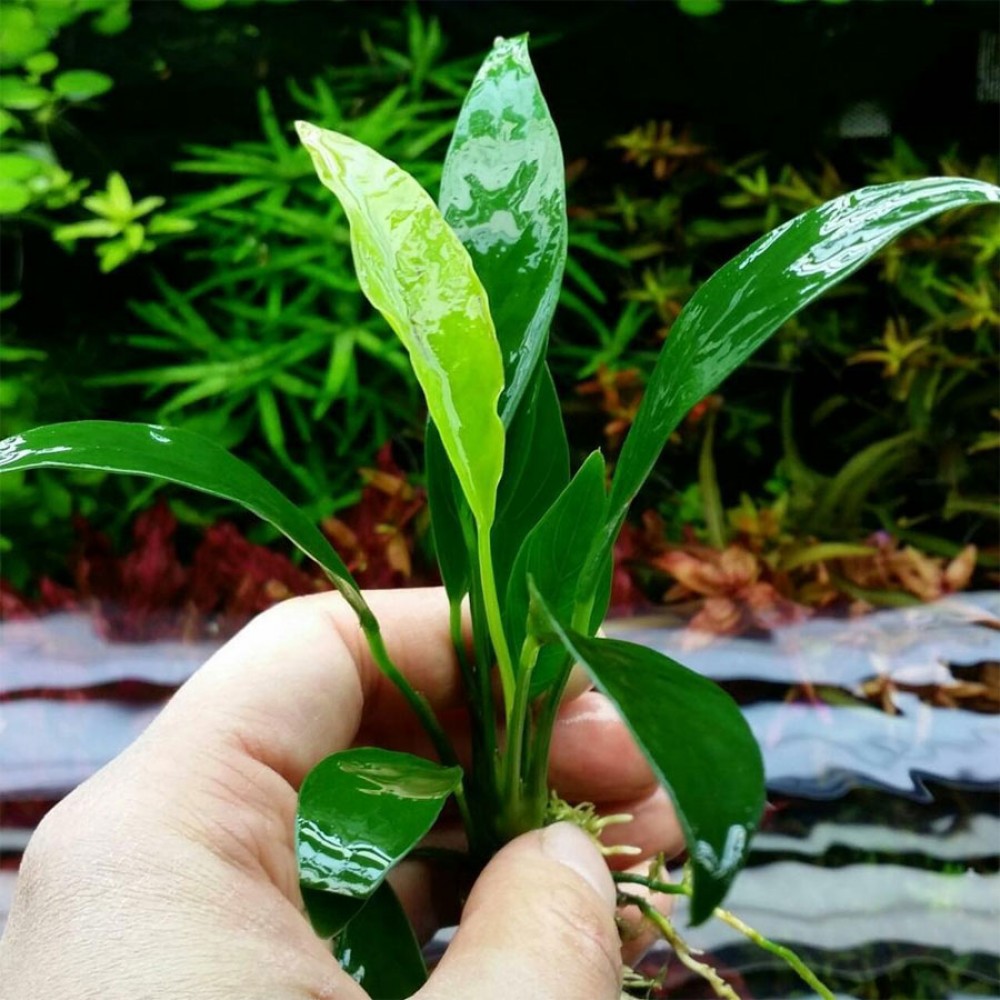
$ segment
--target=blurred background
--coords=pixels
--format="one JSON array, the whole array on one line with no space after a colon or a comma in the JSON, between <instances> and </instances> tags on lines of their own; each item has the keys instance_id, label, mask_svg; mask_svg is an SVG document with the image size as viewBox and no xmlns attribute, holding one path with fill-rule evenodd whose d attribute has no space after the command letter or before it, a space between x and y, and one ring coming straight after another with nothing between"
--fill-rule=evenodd
<instances>
[{"instance_id":1,"label":"blurred background","mask_svg":"<svg viewBox=\"0 0 1000 1000\"><path fill-rule=\"evenodd\" d=\"M565 147L571 233L566 283L551 333L550 357L577 461L599 443L612 463L642 397L644 379L675 318L698 283L750 242L790 217L860 185L953 173L997 182L1000 46L995 5L984 2L801 2L714 0L644 3L356 3L304 0L6 0L0 10L0 420L6 436L38 423L87 418L150 420L204 432L250 461L320 522L366 587L435 581L421 475L424 411L402 347L358 292L343 215L320 185L290 126L299 117L352 135L400 163L433 193L465 88L495 36L531 32L533 61ZM784 328L738 373L694 409L667 448L619 541L613 605L619 615L655 615L700 663L746 703L865 711L857 746L896 746L893 766L874 755L817 757L814 772L771 783L780 803L766 860L775 879L809 830L875 825L958 837L978 823L971 847L896 847L819 839L809 866L907 864L920 875L995 877L1000 850L995 767L987 766L1000 697L995 590L998 565L998 229L993 212L951 212L908 235ZM174 673L144 655L101 675L98 697L154 703L218 639L273 601L322 586L269 532L221 502L101 473L41 472L0 478L0 610L7 621L1 711L31 739L41 722L11 712L48 692L97 684L17 672L49 656L124 663L75 632L56 641L13 630L53 611L81 613L102 643L169 641ZM996 995L1000 976L984 930L997 914L976 882L977 932L953 918L940 939L876 924L865 943L834 937L813 943L843 990L857 996ZM875 632L806 635L777 653L784 672L733 670L782 627L848 621L877 608ZM71 779L31 781L8 788L8 827L26 829ZM789 995L793 987L718 942L746 996ZM921 604L964 591L979 594L928 620ZM937 751L966 737L979 742L978 765ZM865 643L876 653L851 670L837 658ZM931 651L906 645L917 627L941 639ZM938 719L939 746L915 725L928 710ZM783 722L758 722L776 747ZM889 925L916 905L900 897Z\"/></svg>"}]
</instances>

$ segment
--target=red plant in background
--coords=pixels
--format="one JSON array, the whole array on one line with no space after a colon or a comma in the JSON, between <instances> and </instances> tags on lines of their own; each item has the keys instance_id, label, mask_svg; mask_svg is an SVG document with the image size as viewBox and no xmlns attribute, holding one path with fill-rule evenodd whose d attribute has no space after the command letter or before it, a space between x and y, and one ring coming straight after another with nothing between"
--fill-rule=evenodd
<instances>
[{"instance_id":1,"label":"red plant in background","mask_svg":"<svg viewBox=\"0 0 1000 1000\"><path fill-rule=\"evenodd\" d=\"M200 620L222 620L239 626L270 606L289 597L331 588L325 578L302 569L285 556L245 539L234 525L228 522L220 522L208 528L193 557L186 602ZM235 630L230 623L227 631Z\"/></svg>"},{"instance_id":2,"label":"red plant in background","mask_svg":"<svg viewBox=\"0 0 1000 1000\"><path fill-rule=\"evenodd\" d=\"M411 484L393 459L391 446L388 442L380 449L376 461L378 467L361 469L361 477L365 484L360 502L338 518L328 518L321 525L361 586L374 589L392 588L438 582L431 572L414 572L415 520L426 507L425 491Z\"/></svg>"},{"instance_id":3,"label":"red plant in background","mask_svg":"<svg viewBox=\"0 0 1000 1000\"><path fill-rule=\"evenodd\" d=\"M703 598L699 609L689 622L690 628L718 635L739 634L754 630L769 630L777 626L803 620L809 612L780 591L772 581L774 576L759 556L742 546L732 545L721 551L697 544L673 549L652 560L652 565L668 574L677 581L662 598L668 603L697 596Z\"/></svg>"},{"instance_id":4,"label":"red plant in background","mask_svg":"<svg viewBox=\"0 0 1000 1000\"><path fill-rule=\"evenodd\" d=\"M648 510L643 514L641 527L625 522L614 545L614 563L610 603L610 612L617 616L633 615L651 610L657 606L648 596L637 580L644 567L649 565L654 556L663 551L665 544L662 519L654 511Z\"/></svg>"},{"instance_id":5,"label":"red plant in background","mask_svg":"<svg viewBox=\"0 0 1000 1000\"><path fill-rule=\"evenodd\" d=\"M176 519L162 500L137 516L133 526L133 549L122 558L117 556L108 537L92 529L85 520L79 519L77 526L82 538L73 569L77 593L92 606L97 629L104 636L124 641L143 641L174 634L173 610L184 603L190 573L180 564L175 547Z\"/></svg>"},{"instance_id":6,"label":"red plant in background","mask_svg":"<svg viewBox=\"0 0 1000 1000\"><path fill-rule=\"evenodd\" d=\"M583 396L599 396L600 410L610 418L603 429L611 450L617 450L634 420L642 399L644 385L637 369L613 370L601 364L594 378L577 385L576 392Z\"/></svg>"},{"instance_id":7,"label":"red plant in background","mask_svg":"<svg viewBox=\"0 0 1000 1000\"><path fill-rule=\"evenodd\" d=\"M161 501L136 517L132 531L132 548L124 555L117 555L109 538L80 517L75 523L80 540L69 564L74 586L64 587L45 577L39 583L39 598L30 600L0 581L0 619L19 619L62 610L89 609L99 633L110 640L136 642L170 638L195 639L231 635L256 614L288 597L330 589L330 584L317 569L300 567L285 555L248 541L234 524L221 521L206 530L187 563L181 559L176 546L177 521L165 502ZM389 444L379 451L376 469L361 470L365 486L359 504L323 525L363 588L395 587L436 582L428 572L414 572L414 520L426 506L424 493L410 484L393 459Z\"/></svg>"},{"instance_id":8,"label":"red plant in background","mask_svg":"<svg viewBox=\"0 0 1000 1000\"><path fill-rule=\"evenodd\" d=\"M965 588L975 569L976 549L969 545L951 560L929 556L880 532L869 539L870 553L825 559L805 559L815 539L789 539L782 531L779 510L744 507L729 514L736 539L721 551L700 543L691 531L682 543L667 541L662 519L653 511L645 511L640 525L625 524L616 543L610 606L614 615L636 614L668 604L704 636L762 631L804 618L815 609L839 605L855 612L869 609L863 598L867 592L895 591L927 601ZM39 596L31 601L0 580L0 619L14 620L62 610L89 609L102 636L116 641L215 638L232 634L256 614L287 597L329 589L330 585L317 569L300 567L285 555L248 541L234 524L221 521L206 530L186 563L176 550L176 519L163 501L136 517L131 550L119 557L108 538L80 518L76 523L80 541L70 561L73 584L70 588L45 577L39 581ZM360 503L321 525L362 587L376 589L437 583L437 579L417 557L418 522L426 507L425 492L408 481L386 444L378 453L375 468L360 470L364 486ZM699 419L713 402L710 396L693 418Z\"/></svg>"}]
</instances>

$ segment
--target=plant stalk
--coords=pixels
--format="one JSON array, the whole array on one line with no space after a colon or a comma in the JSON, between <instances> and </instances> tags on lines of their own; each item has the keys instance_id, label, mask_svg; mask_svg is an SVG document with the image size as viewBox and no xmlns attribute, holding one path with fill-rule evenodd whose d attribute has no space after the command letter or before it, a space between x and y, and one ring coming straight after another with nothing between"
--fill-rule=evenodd
<instances>
[{"instance_id":1,"label":"plant stalk","mask_svg":"<svg viewBox=\"0 0 1000 1000\"><path fill-rule=\"evenodd\" d=\"M480 577L483 593L484 607L490 636L497 662L504 699L506 724L509 730L512 720L513 705L515 696L515 675L512 661L503 627L493 565L489 530L477 523L477 542Z\"/></svg>"},{"instance_id":2,"label":"plant stalk","mask_svg":"<svg viewBox=\"0 0 1000 1000\"><path fill-rule=\"evenodd\" d=\"M523 807L525 778L524 767L525 757L525 740L528 718L531 677L540 646L537 639L530 634L525 638L521 653L519 672L504 754L504 775L505 805L516 825L521 815Z\"/></svg>"},{"instance_id":3,"label":"plant stalk","mask_svg":"<svg viewBox=\"0 0 1000 1000\"><path fill-rule=\"evenodd\" d=\"M431 740L442 763L448 766L459 766L456 753L433 712L426 698L412 687L390 658L379 628L363 628L373 656L382 673L397 687L417 716Z\"/></svg>"}]
</instances>

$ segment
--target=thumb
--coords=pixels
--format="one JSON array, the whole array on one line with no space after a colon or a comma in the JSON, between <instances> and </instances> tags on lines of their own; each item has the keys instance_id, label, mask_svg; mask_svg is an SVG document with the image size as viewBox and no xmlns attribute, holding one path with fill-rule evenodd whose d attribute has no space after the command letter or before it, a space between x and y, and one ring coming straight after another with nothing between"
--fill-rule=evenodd
<instances>
[{"instance_id":1,"label":"thumb","mask_svg":"<svg viewBox=\"0 0 1000 1000\"><path fill-rule=\"evenodd\" d=\"M620 943L614 919L616 892L604 859L584 832L569 824L560 823L522 835L502 849L480 875L467 902L459 928L434 974L415 1000L453 1000L457 997L475 997L479 1000L617 1000L621 993Z\"/></svg>"}]
</instances>

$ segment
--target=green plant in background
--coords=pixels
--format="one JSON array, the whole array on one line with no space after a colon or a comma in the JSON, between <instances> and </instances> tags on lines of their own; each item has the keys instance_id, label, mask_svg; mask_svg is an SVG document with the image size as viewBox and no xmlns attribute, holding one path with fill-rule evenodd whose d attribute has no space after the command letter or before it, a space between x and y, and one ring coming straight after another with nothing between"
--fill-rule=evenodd
<instances>
[{"instance_id":1,"label":"green plant in background","mask_svg":"<svg viewBox=\"0 0 1000 1000\"><path fill-rule=\"evenodd\" d=\"M102 272L109 272L141 253L147 253L155 249L155 237L189 232L195 226L191 220L165 214L150 215L165 203L162 197L148 196L135 203L125 181L120 174L115 172L108 177L106 191L93 194L83 199L83 206L97 217L92 220L58 227L52 235L58 242L72 246L80 239L100 240L96 248Z\"/></svg>"},{"instance_id":2,"label":"green plant in background","mask_svg":"<svg viewBox=\"0 0 1000 1000\"><path fill-rule=\"evenodd\" d=\"M11 0L0 15L0 203L0 214L10 217L27 213L31 220L46 224L46 212L58 211L77 201L87 184L62 167L52 139L58 133L63 115L74 105L86 103L109 91L114 83L106 74L86 69L60 69L59 57L50 49L61 29L90 13L94 30L109 34L119 33L129 22L129 0L96 0L90 3L29 0Z\"/></svg>"},{"instance_id":3,"label":"green plant in background","mask_svg":"<svg viewBox=\"0 0 1000 1000\"><path fill-rule=\"evenodd\" d=\"M212 435L229 447L249 441L261 444L255 453L284 480L311 496L310 514L324 517L356 497L355 472L385 439L418 436L416 389L404 351L381 318L364 302L351 266L348 231L340 210L317 192L308 153L292 140L267 90L257 94L261 138L220 147L192 146L176 170L213 186L176 198L176 211L199 228L183 245L184 258L208 273L204 280L182 290L158 278L159 298L131 304L145 327L122 337L130 357L155 356L155 364L97 376L89 383L99 389L141 386L157 419ZM369 62L335 67L304 85L288 80L288 99L296 113L385 151L427 187L435 187L441 174L438 151L452 131L460 100L474 69L467 61L446 61L438 23L409 10L402 51L362 38Z\"/></svg>"},{"instance_id":4,"label":"green plant in background","mask_svg":"<svg viewBox=\"0 0 1000 1000\"><path fill-rule=\"evenodd\" d=\"M991 219L958 210L905 236L881 258L881 264L838 290L837 299L785 324L767 355L755 363L756 378L730 381L713 442L723 495L750 480L770 484L755 495L762 504L786 493L786 526L793 534L857 540L879 527L941 555L954 555L970 540L989 547L998 510L990 427L983 422L993 403L1000 356L996 331L1000 318L994 277L999 243ZM620 233L613 247L632 261L630 271L608 270L598 280L619 280L626 302L640 305L639 328L622 342L622 351L603 355L611 374L646 370L660 339L667 336L702 275L735 246L847 191L847 169L865 183L889 183L925 176L934 168L898 137L888 154L845 169L821 159L817 170L772 165L759 155L728 164L686 131L651 122L612 141L644 174L622 180L600 208L577 211L580 228L617 219ZM675 442L675 480L663 486L676 497L696 479L701 443L693 425ZM579 360L587 356L587 339L604 352L604 336L569 337L553 349L560 381L589 378ZM942 174L970 176L996 183L997 161L987 158L969 165L950 152L937 165ZM614 322L614 305L597 317L608 329ZM918 471L927 478L919 490L906 488ZM661 508L671 522L675 502ZM618 316L636 316L619 304ZM807 437L823 444L808 449Z\"/></svg>"},{"instance_id":5,"label":"green plant in background","mask_svg":"<svg viewBox=\"0 0 1000 1000\"><path fill-rule=\"evenodd\" d=\"M976 179L938 178L866 188L809 210L752 244L704 283L675 320L608 486L604 457L595 450L571 477L565 434L544 351L565 263L567 233L561 150L522 39L497 41L467 95L445 162L439 209L413 176L353 137L301 122L299 133L321 179L344 206L359 285L402 342L429 410L426 459L432 518L472 730L472 763L464 772L439 720L388 658L376 620L338 555L308 517L257 473L205 436L155 425L87 421L39 427L0 444L0 462L7 473L50 467L126 472L170 480L235 502L264 518L319 564L355 612L377 663L415 710L441 762L362 747L325 759L306 779L300 793L297 831L303 896L319 930L332 938L345 965L374 995L408 996L423 980L422 962L385 879L388 870L418 844L452 794L458 800L473 862L481 863L510 837L570 812L586 827L593 811L551 802L546 778L553 722L573 663L580 663L619 710L674 802L690 854L688 874L681 885L663 883L658 859L647 876L617 875L626 902L630 882L690 895L694 923L717 914L758 941L760 937L718 906L744 861L765 800L760 752L736 705L715 685L651 649L595 636L609 599L612 546L628 510L669 437L688 411L795 313L848 275L890 241L935 215L961 206L1000 201L1000 190ZM387 947L407 973L389 989L377 981ZM668 939L695 964L672 923L640 903ZM785 948L760 940L792 963L819 993L830 995ZM468 652L461 633L461 605L471 604L473 644ZM337 243L340 220L326 218Z\"/></svg>"}]
</instances>

